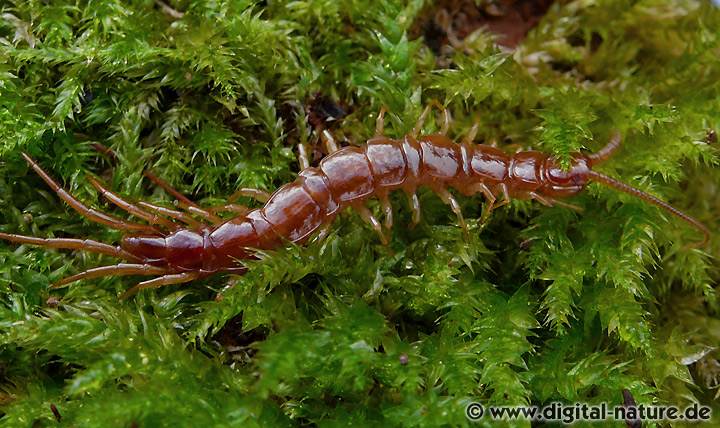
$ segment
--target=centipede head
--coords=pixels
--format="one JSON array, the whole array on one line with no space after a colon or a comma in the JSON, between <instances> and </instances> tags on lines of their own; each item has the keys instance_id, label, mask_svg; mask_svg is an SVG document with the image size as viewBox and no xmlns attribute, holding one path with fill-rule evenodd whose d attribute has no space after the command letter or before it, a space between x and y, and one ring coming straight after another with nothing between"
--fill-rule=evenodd
<instances>
[{"instance_id":1,"label":"centipede head","mask_svg":"<svg viewBox=\"0 0 720 428\"><path fill-rule=\"evenodd\" d=\"M703 234L703 240L695 244L688 245L689 248L703 246L709 241L710 233L709 229L699 221L658 198L643 191L592 169L596 165L608 160L620 147L621 137L619 133L615 132L606 146L595 153L587 155L580 153L573 154L570 169L566 170L561 169L554 158L547 158L545 165L545 171L548 183L542 190L543 194L553 197L562 197L574 195L584 188L590 180L614 189L634 196L660 208L668 213L681 219L699 231Z\"/></svg>"},{"instance_id":2,"label":"centipede head","mask_svg":"<svg viewBox=\"0 0 720 428\"><path fill-rule=\"evenodd\" d=\"M546 186L542 190L542 194L552 197L568 197L577 194L585 188L590 179L592 167L610 158L617 150L620 147L621 137L619 133L615 132L610 139L607 145L595 153L587 155L582 153L573 153L571 158L570 167L566 169L561 167L560 163L556 159L552 157L547 158L544 165L547 182Z\"/></svg>"},{"instance_id":3,"label":"centipede head","mask_svg":"<svg viewBox=\"0 0 720 428\"><path fill-rule=\"evenodd\" d=\"M542 190L542 194L553 197L568 197L576 194L583 190L587 184L589 179L589 173L591 168L589 158L582 154L578 153L573 155L569 169L563 169L555 158L549 157L545 162L545 171L547 183Z\"/></svg>"}]
</instances>

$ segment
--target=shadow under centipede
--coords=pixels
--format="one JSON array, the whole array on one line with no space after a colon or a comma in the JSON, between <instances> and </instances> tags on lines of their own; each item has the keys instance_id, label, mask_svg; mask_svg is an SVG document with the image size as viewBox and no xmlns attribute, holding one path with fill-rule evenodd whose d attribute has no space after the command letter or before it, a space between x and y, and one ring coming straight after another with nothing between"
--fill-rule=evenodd
<instances>
[{"instance_id":1,"label":"shadow under centipede","mask_svg":"<svg viewBox=\"0 0 720 428\"><path fill-rule=\"evenodd\" d=\"M529 31L538 24L555 0L505 0L480 3L474 0L442 0L427 7L418 17L410 30L411 39L422 37L426 45L438 56L444 55L443 48L463 40L469 35L479 29L484 28L497 36L497 43L502 46L511 49L517 46L526 36Z\"/></svg>"},{"instance_id":2,"label":"shadow under centipede","mask_svg":"<svg viewBox=\"0 0 720 428\"><path fill-rule=\"evenodd\" d=\"M338 123L352 111L346 103L332 99L332 98L318 91L308 102L306 106L306 112L308 120L313 129L325 128L329 128Z\"/></svg>"},{"instance_id":3,"label":"shadow under centipede","mask_svg":"<svg viewBox=\"0 0 720 428\"><path fill-rule=\"evenodd\" d=\"M323 312L324 305L323 298L324 295L323 288L330 288L329 284L333 282L332 278L325 277L318 273L313 272L300 279L297 283L289 284L290 289L289 291L294 297L297 304L302 305L295 308L307 319L313 321L319 320L327 314Z\"/></svg>"},{"instance_id":4,"label":"shadow under centipede","mask_svg":"<svg viewBox=\"0 0 720 428\"><path fill-rule=\"evenodd\" d=\"M259 327L249 330L243 330L243 313L241 313L227 321L223 327L211 337L211 341L217 343L228 356L226 363L230 364L239 363L243 365L248 364L257 352L254 344L265 340L269 334L269 330L264 327Z\"/></svg>"}]
</instances>

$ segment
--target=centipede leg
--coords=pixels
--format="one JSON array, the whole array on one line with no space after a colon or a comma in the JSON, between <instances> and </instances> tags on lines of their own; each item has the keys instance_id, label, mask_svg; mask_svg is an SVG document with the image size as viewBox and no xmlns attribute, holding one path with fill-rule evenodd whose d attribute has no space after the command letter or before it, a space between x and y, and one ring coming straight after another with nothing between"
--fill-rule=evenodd
<instances>
[{"instance_id":1,"label":"centipede leg","mask_svg":"<svg viewBox=\"0 0 720 428\"><path fill-rule=\"evenodd\" d=\"M546 206L551 207L556 205L571 209L579 212L583 211L582 207L562 201L549 197L537 194L536 192L530 192L529 194L531 198L537 201Z\"/></svg>"},{"instance_id":2,"label":"centipede leg","mask_svg":"<svg viewBox=\"0 0 720 428\"><path fill-rule=\"evenodd\" d=\"M145 275L162 275L168 273L167 269L160 267L147 264L122 264L96 267L62 279L54 284L53 288L84 279L89 279L107 276Z\"/></svg>"},{"instance_id":3,"label":"centipede leg","mask_svg":"<svg viewBox=\"0 0 720 428\"><path fill-rule=\"evenodd\" d=\"M421 114L415 126L412 131L411 135L415 137L421 132L422 128L427 117L433 107L437 107L443 115L443 124L440 130L440 134L444 135L448 132L451 120L449 110L442 105L439 101L433 99L425 108Z\"/></svg>"},{"instance_id":4,"label":"centipede leg","mask_svg":"<svg viewBox=\"0 0 720 428\"><path fill-rule=\"evenodd\" d=\"M509 190L507 186L508 185L504 183L500 184L504 199L500 202L491 207L491 210L501 207L510 203L510 195Z\"/></svg>"},{"instance_id":5,"label":"centipede leg","mask_svg":"<svg viewBox=\"0 0 720 428\"><path fill-rule=\"evenodd\" d=\"M140 231L154 233L160 232L152 226L128 222L112 216L85 205L63 188L48 174L26 153L22 153L23 157L31 167L61 199L82 216L90 220L118 230L129 231Z\"/></svg>"},{"instance_id":6,"label":"centipede leg","mask_svg":"<svg viewBox=\"0 0 720 428\"><path fill-rule=\"evenodd\" d=\"M474 141L477 135L479 128L479 123L477 120L473 125L468 132L468 134L464 137L462 142L467 145L472 144Z\"/></svg>"},{"instance_id":7,"label":"centipede leg","mask_svg":"<svg viewBox=\"0 0 720 428\"><path fill-rule=\"evenodd\" d=\"M129 213L145 220L154 225L162 225L172 230L177 229L177 225L170 221L155 214L148 213L136 205L126 201L122 197L103 186L99 181L92 177L88 177L89 181L104 198Z\"/></svg>"},{"instance_id":8,"label":"centipede leg","mask_svg":"<svg viewBox=\"0 0 720 428\"><path fill-rule=\"evenodd\" d=\"M317 234L313 239L313 242L320 242L324 240L326 240L325 239L329 233L331 228L331 224L330 223L326 223L320 228Z\"/></svg>"},{"instance_id":9,"label":"centipede leg","mask_svg":"<svg viewBox=\"0 0 720 428\"><path fill-rule=\"evenodd\" d=\"M509 189L505 183L501 183L500 187L503 194L503 200L498 203L496 197L490 190L487 186L488 194L481 190L488 199L488 203L487 207L483 209L482 220L483 222L489 217L493 210L497 209L510 203Z\"/></svg>"},{"instance_id":10,"label":"centipede leg","mask_svg":"<svg viewBox=\"0 0 720 428\"><path fill-rule=\"evenodd\" d=\"M208 221L214 224L219 224L223 222L221 218L196 205L192 205L188 206L181 202L179 206L187 211L187 212L198 215L202 217Z\"/></svg>"},{"instance_id":11,"label":"centipede leg","mask_svg":"<svg viewBox=\"0 0 720 428\"><path fill-rule=\"evenodd\" d=\"M491 213L494 208L496 198L489 187L484 183L478 183L471 187L470 193L473 194L478 193L482 193L486 199L487 203L485 204L481 218L482 222L485 222Z\"/></svg>"},{"instance_id":12,"label":"centipede leg","mask_svg":"<svg viewBox=\"0 0 720 428\"><path fill-rule=\"evenodd\" d=\"M383 233L382 227L379 221L370 211L365 205L359 204L354 204L353 207L356 210L363 220L370 224L371 226L379 236L380 239L383 245L388 245L388 239L384 232Z\"/></svg>"},{"instance_id":13,"label":"centipede leg","mask_svg":"<svg viewBox=\"0 0 720 428\"><path fill-rule=\"evenodd\" d=\"M552 202L556 205L570 209L571 209L577 212L583 212L584 210L583 208L577 205L571 204L566 202L553 199Z\"/></svg>"},{"instance_id":14,"label":"centipede leg","mask_svg":"<svg viewBox=\"0 0 720 428\"><path fill-rule=\"evenodd\" d=\"M450 114L448 109L444 106L437 100L433 99L430 104L435 106L439 109L443 116L443 124L440 130L440 134L446 135L449 129L451 120Z\"/></svg>"},{"instance_id":15,"label":"centipede leg","mask_svg":"<svg viewBox=\"0 0 720 428\"><path fill-rule=\"evenodd\" d=\"M338 146L334 138L330 132L327 129L322 131L321 138L329 155L337 151L338 151Z\"/></svg>"},{"instance_id":16,"label":"centipede leg","mask_svg":"<svg viewBox=\"0 0 720 428\"><path fill-rule=\"evenodd\" d=\"M393 222L393 213L392 206L389 199L387 193L382 194L378 195L384 214L384 227L388 230L392 228Z\"/></svg>"},{"instance_id":17,"label":"centipede leg","mask_svg":"<svg viewBox=\"0 0 720 428\"><path fill-rule=\"evenodd\" d=\"M434 189L443 202L450 206L452 210L456 215L458 219L459 224L465 233L467 233L467 226L464 220L460 205L455 198L445 187L439 187Z\"/></svg>"},{"instance_id":18,"label":"centipede leg","mask_svg":"<svg viewBox=\"0 0 720 428\"><path fill-rule=\"evenodd\" d=\"M146 209L175 219L183 222L192 227L200 227L201 223L194 219L186 213L168 208L142 201L139 201L138 204L141 207Z\"/></svg>"},{"instance_id":19,"label":"centipede leg","mask_svg":"<svg viewBox=\"0 0 720 428\"><path fill-rule=\"evenodd\" d=\"M129 289L120 296L120 300L124 300L134 295L142 290L152 288L159 288L164 286L184 283L192 281L200 277L200 272L183 272L185 273L173 274L168 274L148 281L144 281Z\"/></svg>"},{"instance_id":20,"label":"centipede leg","mask_svg":"<svg viewBox=\"0 0 720 428\"><path fill-rule=\"evenodd\" d=\"M412 137L417 137L421 131L428 114L429 114L431 107L431 105L427 105L422 112L420 116L419 116L415 126L411 132Z\"/></svg>"},{"instance_id":21,"label":"centipede leg","mask_svg":"<svg viewBox=\"0 0 720 428\"><path fill-rule=\"evenodd\" d=\"M301 171L310 167L309 157L308 156L307 149L304 143L298 143L298 160Z\"/></svg>"},{"instance_id":22,"label":"centipede leg","mask_svg":"<svg viewBox=\"0 0 720 428\"><path fill-rule=\"evenodd\" d=\"M228 198L228 202L233 202L239 198L243 196L252 198L259 202L263 203L267 202L270 198L270 194L262 190L251 188L242 188L235 192Z\"/></svg>"},{"instance_id":23,"label":"centipede leg","mask_svg":"<svg viewBox=\"0 0 720 428\"><path fill-rule=\"evenodd\" d=\"M384 133L384 118L386 111L387 113L387 108L384 106L382 106L378 114L378 116L376 122L375 136L382 136Z\"/></svg>"},{"instance_id":24,"label":"centipede leg","mask_svg":"<svg viewBox=\"0 0 720 428\"><path fill-rule=\"evenodd\" d=\"M408 193L408 197L410 206L412 210L411 226L415 226L420 223L421 211L419 199L416 193L412 192L413 193Z\"/></svg>"},{"instance_id":25,"label":"centipede leg","mask_svg":"<svg viewBox=\"0 0 720 428\"><path fill-rule=\"evenodd\" d=\"M206 210L214 214L224 211L232 212L240 215L245 214L251 210L247 206L236 204L225 204L223 205L215 206L211 207L207 207Z\"/></svg>"},{"instance_id":26,"label":"centipede leg","mask_svg":"<svg viewBox=\"0 0 720 428\"><path fill-rule=\"evenodd\" d=\"M548 207L552 207L554 205L553 204L550 199L543 196L535 192L530 192L529 195L531 198L535 200Z\"/></svg>"}]
</instances>

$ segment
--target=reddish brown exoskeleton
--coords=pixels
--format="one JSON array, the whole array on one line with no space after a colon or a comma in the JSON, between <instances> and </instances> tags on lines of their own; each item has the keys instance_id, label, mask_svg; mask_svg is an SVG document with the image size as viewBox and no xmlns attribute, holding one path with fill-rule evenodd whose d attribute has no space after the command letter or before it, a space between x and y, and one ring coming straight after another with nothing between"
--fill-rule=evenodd
<instances>
[{"instance_id":1,"label":"reddish brown exoskeleton","mask_svg":"<svg viewBox=\"0 0 720 428\"><path fill-rule=\"evenodd\" d=\"M278 189L261 208L248 211L231 204L224 207L242 213L229 220L222 220L210 210L199 207L152 174L147 176L175 196L184 212L142 202L132 205L91 178L92 184L111 202L149 224L131 223L87 207L63 189L27 154L23 154L27 162L60 197L80 214L91 220L130 233L116 246L89 240L58 238L47 239L13 234L0 233L0 239L52 248L77 249L110 255L129 262L94 268L63 279L56 286L83 279L114 275L141 275L158 276L127 290L123 298L143 289L187 282L219 272L242 273L245 269L237 261L254 257L255 250L274 249L286 242L301 243L332 222L335 216L345 208L352 207L371 225L385 244L387 240L384 229L392 228L393 218L388 193L400 189L408 195L413 212L413 223L419 222L420 207L416 192L418 186L428 186L456 213L460 226L465 227L459 204L448 188L468 196L482 194L487 200L484 216L515 198L530 198L548 206L557 204L571 206L558 200L579 193L592 180L638 197L680 218L704 234L703 246L709 238L709 231L703 224L655 197L593 170L595 166L608 159L620 146L620 134L614 134L606 146L595 154L574 153L568 170L563 170L553 156L537 151L521 151L511 155L491 146L473 143L477 126L458 145L445 136L449 126L449 114L440 106L445 118L440 134L419 135L420 129L430 109L429 105L420 117L414 131L398 140L383 136L383 109L378 116L376 135L363 146L338 149L330 133L324 130L322 136L331 154L323 159L317 167L309 167L307 158L301 154L302 169L297 180ZM378 198L384 211L384 225L365 206L369 198ZM264 199L262 192L245 189L238 193ZM196 221L190 214L201 216L205 222Z\"/></svg>"}]
</instances>

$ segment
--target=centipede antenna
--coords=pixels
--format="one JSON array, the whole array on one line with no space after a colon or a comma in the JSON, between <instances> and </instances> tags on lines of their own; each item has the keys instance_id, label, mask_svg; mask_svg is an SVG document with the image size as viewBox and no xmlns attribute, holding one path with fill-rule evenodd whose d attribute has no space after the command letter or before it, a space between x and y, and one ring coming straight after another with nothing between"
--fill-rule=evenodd
<instances>
[{"instance_id":1,"label":"centipede antenna","mask_svg":"<svg viewBox=\"0 0 720 428\"><path fill-rule=\"evenodd\" d=\"M141 209L136 205L125 200L117 194L103 186L99 181L92 177L87 177L90 182L102 196L115 205L131 214L143 219L154 225L161 225L173 230L178 227L170 221L155 214L149 213Z\"/></svg>"},{"instance_id":2,"label":"centipede antenna","mask_svg":"<svg viewBox=\"0 0 720 428\"><path fill-rule=\"evenodd\" d=\"M614 131L608 143L602 148L598 152L591 154L587 156L590 162L590 166L599 164L605 161L611 157L619 148L621 143L621 135L618 131Z\"/></svg>"},{"instance_id":3,"label":"centipede antenna","mask_svg":"<svg viewBox=\"0 0 720 428\"><path fill-rule=\"evenodd\" d=\"M152 226L135 223L127 222L99 211L93 208L88 207L81 202L64 189L31 158L30 156L23 152L22 155L30 166L63 201L80 214L90 220L118 230L133 231L131 230L158 233L160 232Z\"/></svg>"},{"instance_id":4,"label":"centipede antenna","mask_svg":"<svg viewBox=\"0 0 720 428\"><path fill-rule=\"evenodd\" d=\"M140 201L136 204L141 207L160 214L165 215L172 218L183 222L192 227L201 227L201 223L194 219L189 215L183 212L157 205L142 201Z\"/></svg>"},{"instance_id":5,"label":"centipede antenna","mask_svg":"<svg viewBox=\"0 0 720 428\"><path fill-rule=\"evenodd\" d=\"M146 171L142 174L152 182L163 189L174 197L180 202L184 203L189 206L194 206L199 208L199 206L192 201L181 193L175 189L168 183L164 180L158 177L150 171Z\"/></svg>"},{"instance_id":6,"label":"centipede antenna","mask_svg":"<svg viewBox=\"0 0 720 428\"><path fill-rule=\"evenodd\" d=\"M198 215L215 224L223 223L222 219L207 211L175 189L168 183L162 179L156 176L151 171L145 171L144 175L154 183L176 198L180 207L190 213Z\"/></svg>"},{"instance_id":7,"label":"centipede antenna","mask_svg":"<svg viewBox=\"0 0 720 428\"><path fill-rule=\"evenodd\" d=\"M686 214L658 198L629 185L610 177L592 170L588 172L589 178L612 188L637 197L662 209L681 219L698 230L703 233L704 237L703 241L698 244L692 244L691 247L701 247L706 245L709 240L710 232L706 226L696 219Z\"/></svg>"}]
</instances>

